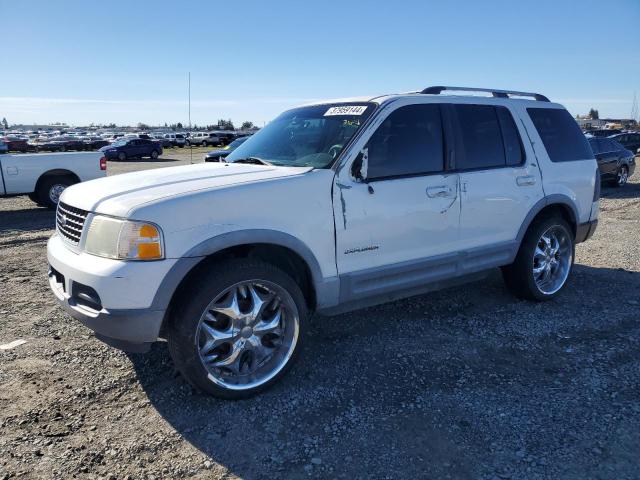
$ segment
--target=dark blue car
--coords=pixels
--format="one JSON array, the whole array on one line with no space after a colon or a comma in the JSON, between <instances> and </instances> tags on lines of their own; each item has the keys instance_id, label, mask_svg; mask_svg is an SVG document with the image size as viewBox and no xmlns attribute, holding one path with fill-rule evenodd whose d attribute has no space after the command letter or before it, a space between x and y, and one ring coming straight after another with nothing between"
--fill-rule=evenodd
<instances>
[{"instance_id":1,"label":"dark blue car","mask_svg":"<svg viewBox=\"0 0 640 480\"><path fill-rule=\"evenodd\" d=\"M100 149L109 160L119 160L123 161L129 158L148 157L155 160L163 153L162 146L157 142L148 139L136 138L124 138Z\"/></svg>"}]
</instances>

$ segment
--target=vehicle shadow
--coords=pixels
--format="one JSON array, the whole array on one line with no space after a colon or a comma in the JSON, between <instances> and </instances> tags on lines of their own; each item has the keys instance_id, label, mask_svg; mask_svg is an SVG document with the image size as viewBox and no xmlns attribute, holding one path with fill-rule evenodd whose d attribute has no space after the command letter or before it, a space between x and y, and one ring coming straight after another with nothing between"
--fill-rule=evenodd
<instances>
[{"instance_id":1,"label":"vehicle shadow","mask_svg":"<svg viewBox=\"0 0 640 480\"><path fill-rule=\"evenodd\" d=\"M550 456L567 448L562 442L564 423L548 419L568 417L593 429L601 428L596 418L583 419L571 406L594 394L590 354L598 349L598 339L612 337L631 353L635 347L625 329L638 328L620 298L632 298L640 285L640 272L576 265L570 286L556 300L542 304L519 301L508 294L497 270L484 281L333 317L314 317L300 360L280 383L255 398L236 402L214 399L193 390L174 370L165 343L157 343L147 355L129 354L139 381L154 408L185 439L205 455L241 478L356 478L385 475L421 478L478 478L478 465L495 461L500 451L516 452L518 443L542 450L530 454ZM590 295L605 282L609 291L618 288L617 295ZM617 409L605 401L609 414ZM605 328L599 314L606 311ZM536 432L546 432L542 439Z\"/></svg>"},{"instance_id":2,"label":"vehicle shadow","mask_svg":"<svg viewBox=\"0 0 640 480\"><path fill-rule=\"evenodd\" d=\"M0 210L0 234L8 232L28 232L40 230L47 230L55 228L55 212L46 208L37 206L36 204L28 201L34 207L14 210Z\"/></svg>"},{"instance_id":3,"label":"vehicle shadow","mask_svg":"<svg viewBox=\"0 0 640 480\"><path fill-rule=\"evenodd\" d=\"M632 182L631 181L624 186L619 188L613 187L603 186L601 191L601 195L603 198L612 199L640 198L640 181L636 181ZM636 180L635 178L632 180Z\"/></svg>"}]
</instances>

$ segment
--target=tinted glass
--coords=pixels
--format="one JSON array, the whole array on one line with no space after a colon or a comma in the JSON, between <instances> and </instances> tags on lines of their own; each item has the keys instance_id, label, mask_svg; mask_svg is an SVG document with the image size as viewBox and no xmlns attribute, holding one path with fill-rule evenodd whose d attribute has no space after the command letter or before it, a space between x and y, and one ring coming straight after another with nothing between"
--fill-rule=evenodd
<instances>
[{"instance_id":1,"label":"tinted glass","mask_svg":"<svg viewBox=\"0 0 640 480\"><path fill-rule=\"evenodd\" d=\"M616 145L612 140L608 139L602 139L600 142L600 147L602 152L612 152L618 150L618 148Z\"/></svg>"},{"instance_id":2,"label":"tinted glass","mask_svg":"<svg viewBox=\"0 0 640 480\"><path fill-rule=\"evenodd\" d=\"M598 139L594 138L588 140L590 146L594 154L598 154L601 152L599 144Z\"/></svg>"},{"instance_id":3,"label":"tinted glass","mask_svg":"<svg viewBox=\"0 0 640 480\"><path fill-rule=\"evenodd\" d=\"M610 139L610 143L611 142L613 146L613 150L616 151L624 150L625 148L624 146L617 141L612 139Z\"/></svg>"},{"instance_id":4,"label":"tinted glass","mask_svg":"<svg viewBox=\"0 0 640 480\"><path fill-rule=\"evenodd\" d=\"M456 153L456 169L472 169L502 166L506 165L505 153L499 121L494 107L485 105L454 105L457 118L458 130L463 146L463 152Z\"/></svg>"},{"instance_id":5,"label":"tinted glass","mask_svg":"<svg viewBox=\"0 0 640 480\"><path fill-rule=\"evenodd\" d=\"M535 127L542 140L548 154L552 162L560 162L582 160L593 158L593 153L590 148L586 139L576 122L566 110L562 109L540 108L528 108L527 111L534 124Z\"/></svg>"},{"instance_id":6,"label":"tinted glass","mask_svg":"<svg viewBox=\"0 0 640 480\"><path fill-rule=\"evenodd\" d=\"M521 139L512 115L506 107L495 107L496 111L502 131L502 135L504 144L504 148L506 159L506 165L511 166L520 165L524 160L524 154Z\"/></svg>"},{"instance_id":7,"label":"tinted glass","mask_svg":"<svg viewBox=\"0 0 640 480\"><path fill-rule=\"evenodd\" d=\"M391 113L373 134L368 143L368 179L421 174L443 171L443 136L440 111L438 105L413 105L402 107Z\"/></svg>"}]
</instances>

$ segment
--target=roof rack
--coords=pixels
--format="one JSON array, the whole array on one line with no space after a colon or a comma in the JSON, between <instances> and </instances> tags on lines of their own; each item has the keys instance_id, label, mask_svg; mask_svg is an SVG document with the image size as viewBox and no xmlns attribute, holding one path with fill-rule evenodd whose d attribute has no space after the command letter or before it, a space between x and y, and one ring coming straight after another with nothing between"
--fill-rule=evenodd
<instances>
[{"instance_id":1,"label":"roof rack","mask_svg":"<svg viewBox=\"0 0 640 480\"><path fill-rule=\"evenodd\" d=\"M502 98L507 98L511 95L526 97L533 97L535 100L547 102L551 101L546 96L536 93L523 92L507 90L490 89L482 88L466 87L444 86L432 86L424 89L419 93L424 94L439 94L443 91L459 91L480 92L491 93L493 97Z\"/></svg>"}]
</instances>

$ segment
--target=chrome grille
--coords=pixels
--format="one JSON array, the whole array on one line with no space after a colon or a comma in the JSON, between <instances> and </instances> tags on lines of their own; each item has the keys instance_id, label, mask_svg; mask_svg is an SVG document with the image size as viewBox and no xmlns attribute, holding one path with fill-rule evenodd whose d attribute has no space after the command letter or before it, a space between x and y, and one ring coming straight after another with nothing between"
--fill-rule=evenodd
<instances>
[{"instance_id":1,"label":"chrome grille","mask_svg":"<svg viewBox=\"0 0 640 480\"><path fill-rule=\"evenodd\" d=\"M73 245L78 245L81 237L84 225L88 212L84 210L67 205L59 201L56 213L56 224L58 233L62 236L64 240Z\"/></svg>"}]
</instances>

